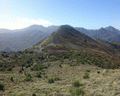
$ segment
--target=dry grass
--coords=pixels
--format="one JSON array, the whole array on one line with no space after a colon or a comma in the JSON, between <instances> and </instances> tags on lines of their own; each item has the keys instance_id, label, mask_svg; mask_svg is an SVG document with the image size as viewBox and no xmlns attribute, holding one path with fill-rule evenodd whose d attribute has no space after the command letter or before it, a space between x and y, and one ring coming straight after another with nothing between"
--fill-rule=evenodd
<instances>
[{"instance_id":1,"label":"dry grass","mask_svg":"<svg viewBox=\"0 0 120 96\"><path fill-rule=\"evenodd\" d=\"M120 70L118 69L115 70L109 69L107 73L102 73L103 71L103 69L97 67L92 65L84 64L85 65L80 64L80 66L70 66L70 64L68 63L76 63L74 62L70 62L68 60L64 60L64 62L62 65L60 61L53 62L49 62L51 63L51 66L47 69L44 70L45 74L46 75L42 75L42 78L39 78L35 77L36 72L34 71L30 71L30 69L29 68L25 68L23 72L24 73L19 74L18 71L20 69L19 67L15 68L14 68L12 72L0 72L0 82L4 83L5 85L5 91L0 91L0 95L5 96L32 96L32 93L35 92L37 96L49 96L50 94L59 93L66 94L70 94L70 90L73 89L72 83L76 80L80 80L78 81L84 85L80 86L86 92L85 96L99 96L97 95L106 96L112 96L116 95L119 96L120 94L120 76L119 74ZM25 72L28 73L30 73L32 77L32 80L27 82L23 82L23 80L25 77ZM48 81L49 78L56 78L54 77L58 77L62 80L55 81L55 83L49 84ZM89 74L90 78L88 79L83 79L84 73L87 71L85 70L90 70ZM14 80L14 82L11 81L10 78L12 76ZM61 64L62 68L59 67L59 64ZM100 71L100 74L97 73L97 71Z\"/></svg>"}]
</instances>

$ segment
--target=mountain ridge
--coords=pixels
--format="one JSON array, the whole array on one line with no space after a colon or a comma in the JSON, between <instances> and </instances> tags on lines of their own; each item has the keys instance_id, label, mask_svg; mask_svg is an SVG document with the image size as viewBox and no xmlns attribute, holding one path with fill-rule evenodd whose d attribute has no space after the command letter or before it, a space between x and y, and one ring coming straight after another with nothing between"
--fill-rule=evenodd
<instances>
[{"instance_id":1,"label":"mountain ridge","mask_svg":"<svg viewBox=\"0 0 120 96\"><path fill-rule=\"evenodd\" d=\"M8 46L9 44L10 49L13 51L19 50L23 50L27 48L28 48L41 40L45 37L47 36L59 28L59 26L54 26L54 25L46 27L45 27L41 25L32 25L23 29L14 30L10 30L6 29L5 33L1 32L0 31L0 44L3 46L0 46L0 51L4 51L4 48ZM72 27L75 29L93 38L96 38L111 42L120 42L119 34L120 34L119 30L111 26L107 26L109 27L102 28L95 30L90 30L80 27ZM35 42L30 42L33 40ZM38 39L35 40L35 38L38 38ZM38 36L39 36L40 36L39 39ZM27 38L29 38L29 39L25 39ZM44 33L39 33L42 32ZM20 39L17 38L19 37ZM1 31L1 28L0 30ZM39 32L36 32L37 31ZM25 37L26 35L26 38Z\"/></svg>"},{"instance_id":2,"label":"mountain ridge","mask_svg":"<svg viewBox=\"0 0 120 96\"><path fill-rule=\"evenodd\" d=\"M104 42L99 40L99 42L94 39L93 39L90 37L81 32L78 31L72 27L68 25L63 25L58 28L58 29L48 36L41 41L37 43L34 45L32 46L35 48L39 48L37 49L42 50L44 49L48 51L48 50L51 51L62 50L66 51L64 50L68 51L68 49L71 50L69 49L73 49L77 50L81 48L88 49L94 49L99 51L103 51L107 53L109 53L113 52L113 53L118 49L114 50L115 47L110 43L108 43L104 41Z\"/></svg>"}]
</instances>

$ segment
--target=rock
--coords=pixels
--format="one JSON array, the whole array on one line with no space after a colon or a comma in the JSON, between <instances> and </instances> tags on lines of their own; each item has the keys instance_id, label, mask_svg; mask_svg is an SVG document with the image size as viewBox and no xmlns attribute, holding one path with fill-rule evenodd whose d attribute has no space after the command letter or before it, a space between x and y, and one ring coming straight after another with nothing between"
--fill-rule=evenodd
<instances>
[{"instance_id":1,"label":"rock","mask_svg":"<svg viewBox=\"0 0 120 96\"><path fill-rule=\"evenodd\" d=\"M109 71L106 69L104 69L102 73L107 73Z\"/></svg>"}]
</instances>

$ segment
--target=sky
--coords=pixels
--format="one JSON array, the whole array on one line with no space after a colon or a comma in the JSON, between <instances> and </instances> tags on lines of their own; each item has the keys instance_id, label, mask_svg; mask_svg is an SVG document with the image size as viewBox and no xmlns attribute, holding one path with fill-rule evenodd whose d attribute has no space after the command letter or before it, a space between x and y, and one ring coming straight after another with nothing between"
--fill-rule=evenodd
<instances>
[{"instance_id":1,"label":"sky","mask_svg":"<svg viewBox=\"0 0 120 96\"><path fill-rule=\"evenodd\" d=\"M87 29L98 29L102 27L112 26L118 29L120 29L120 0L0 0L0 28L4 28L13 30L14 29L19 29L27 27L34 24L41 25L45 26L45 27L53 25L63 25L67 24L72 26L75 27L83 27Z\"/></svg>"}]
</instances>

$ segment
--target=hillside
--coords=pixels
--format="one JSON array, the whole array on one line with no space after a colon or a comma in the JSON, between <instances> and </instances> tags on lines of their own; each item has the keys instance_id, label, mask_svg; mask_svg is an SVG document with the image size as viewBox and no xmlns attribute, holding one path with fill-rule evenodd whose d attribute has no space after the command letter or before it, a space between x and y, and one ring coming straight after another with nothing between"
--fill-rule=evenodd
<instances>
[{"instance_id":1,"label":"hillside","mask_svg":"<svg viewBox=\"0 0 120 96\"><path fill-rule=\"evenodd\" d=\"M119 90L120 90L119 83L120 76L117 74L119 74L120 62L119 43L114 43L106 42L106 41L94 38L94 39L88 36L83 33L78 31L72 27L68 25L62 25L55 31L51 34L50 34L42 40L27 49L22 51L12 52L0 52L0 95L7 96L11 95L12 96L80 96L78 95L87 96L110 96L111 94L114 96L117 94L118 96L120 95ZM31 32L31 39L37 38L37 36L40 37L42 33L38 32L40 31L28 31ZM35 36L35 32L37 32L41 34L40 35ZM4 49L10 51L10 50L9 46ZM29 40L29 38L25 38L22 40ZM26 33L25 37L26 37L27 33Z\"/></svg>"},{"instance_id":2,"label":"hillside","mask_svg":"<svg viewBox=\"0 0 120 96\"><path fill-rule=\"evenodd\" d=\"M9 33L2 33L0 36L1 39L0 42L1 47L0 45L0 51L8 51L4 49L7 47L9 47L12 51L23 50L33 45L41 40L48 35L48 33L42 32L38 30L29 30L21 32Z\"/></svg>"},{"instance_id":3,"label":"hillside","mask_svg":"<svg viewBox=\"0 0 120 96\"><path fill-rule=\"evenodd\" d=\"M85 49L89 49L93 50L93 49L98 51L102 51L108 53L114 53L120 50L118 50L118 49L114 47L111 43L105 42L104 43L99 40L99 42L95 40L81 32L78 31L72 27L68 25L63 25L61 26L54 32L45 38L41 41L34 45L32 48L34 47L35 48L39 48L41 50L49 50L53 51L58 50L56 51L61 50L62 50L66 51L74 49L76 50L77 48L77 50L82 48Z\"/></svg>"}]
</instances>

